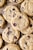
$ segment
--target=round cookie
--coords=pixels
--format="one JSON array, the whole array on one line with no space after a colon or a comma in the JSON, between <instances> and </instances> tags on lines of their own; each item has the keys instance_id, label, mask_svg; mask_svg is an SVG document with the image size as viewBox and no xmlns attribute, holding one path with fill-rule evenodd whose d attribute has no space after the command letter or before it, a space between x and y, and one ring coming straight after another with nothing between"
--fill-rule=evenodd
<instances>
[{"instance_id":1,"label":"round cookie","mask_svg":"<svg viewBox=\"0 0 33 50\"><path fill-rule=\"evenodd\" d=\"M14 43L18 40L20 36L20 32L16 30L13 29L11 25L8 25L4 30L2 34L2 37L5 42L10 43Z\"/></svg>"},{"instance_id":2,"label":"round cookie","mask_svg":"<svg viewBox=\"0 0 33 50\"><path fill-rule=\"evenodd\" d=\"M33 43L33 35L31 34L27 34L29 35L24 35L24 36L20 38L19 43L19 44L21 48L21 49L26 50L30 50L30 47Z\"/></svg>"},{"instance_id":3,"label":"round cookie","mask_svg":"<svg viewBox=\"0 0 33 50\"><path fill-rule=\"evenodd\" d=\"M1 35L0 36L0 49L2 47L3 41Z\"/></svg>"},{"instance_id":4,"label":"round cookie","mask_svg":"<svg viewBox=\"0 0 33 50\"><path fill-rule=\"evenodd\" d=\"M4 5L5 1L6 0L0 0L0 7L2 7Z\"/></svg>"},{"instance_id":5,"label":"round cookie","mask_svg":"<svg viewBox=\"0 0 33 50\"><path fill-rule=\"evenodd\" d=\"M25 0L21 5L21 9L20 7L21 12L25 12L27 15L32 16L33 16L33 0L32 1L30 0Z\"/></svg>"},{"instance_id":6,"label":"round cookie","mask_svg":"<svg viewBox=\"0 0 33 50\"><path fill-rule=\"evenodd\" d=\"M9 0L11 3L15 5L20 3L24 0Z\"/></svg>"},{"instance_id":7,"label":"round cookie","mask_svg":"<svg viewBox=\"0 0 33 50\"><path fill-rule=\"evenodd\" d=\"M9 44L5 46L4 47L2 50L20 50L19 46L15 44Z\"/></svg>"},{"instance_id":8,"label":"round cookie","mask_svg":"<svg viewBox=\"0 0 33 50\"><path fill-rule=\"evenodd\" d=\"M26 14L17 12L17 14L15 18L13 20L12 18L11 24L14 29L19 30L19 31L24 30L28 27L29 23L29 22L28 18Z\"/></svg>"},{"instance_id":9,"label":"round cookie","mask_svg":"<svg viewBox=\"0 0 33 50\"><path fill-rule=\"evenodd\" d=\"M0 15L0 27L2 28L4 24L5 21L2 15Z\"/></svg>"},{"instance_id":10,"label":"round cookie","mask_svg":"<svg viewBox=\"0 0 33 50\"><path fill-rule=\"evenodd\" d=\"M3 11L3 15L6 21L8 21L10 23L15 14L15 12L19 12L18 8L17 7L12 5L8 5ZM14 14L14 15L13 16L13 14Z\"/></svg>"}]
</instances>

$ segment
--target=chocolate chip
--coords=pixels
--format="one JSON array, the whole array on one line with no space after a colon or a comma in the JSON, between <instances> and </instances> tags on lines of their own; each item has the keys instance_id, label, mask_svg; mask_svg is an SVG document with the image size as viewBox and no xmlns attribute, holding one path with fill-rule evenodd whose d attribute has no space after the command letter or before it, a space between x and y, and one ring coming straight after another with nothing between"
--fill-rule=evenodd
<instances>
[{"instance_id":1,"label":"chocolate chip","mask_svg":"<svg viewBox=\"0 0 33 50\"><path fill-rule=\"evenodd\" d=\"M27 37L30 38L30 36Z\"/></svg>"},{"instance_id":2,"label":"chocolate chip","mask_svg":"<svg viewBox=\"0 0 33 50\"><path fill-rule=\"evenodd\" d=\"M30 27L32 27L32 24L30 24Z\"/></svg>"},{"instance_id":3,"label":"chocolate chip","mask_svg":"<svg viewBox=\"0 0 33 50\"><path fill-rule=\"evenodd\" d=\"M27 45L27 42L24 43Z\"/></svg>"},{"instance_id":4,"label":"chocolate chip","mask_svg":"<svg viewBox=\"0 0 33 50\"><path fill-rule=\"evenodd\" d=\"M18 24L14 23L12 24L15 26Z\"/></svg>"},{"instance_id":5,"label":"chocolate chip","mask_svg":"<svg viewBox=\"0 0 33 50\"><path fill-rule=\"evenodd\" d=\"M11 32L12 34L12 31L8 31L7 34L8 36Z\"/></svg>"},{"instance_id":6,"label":"chocolate chip","mask_svg":"<svg viewBox=\"0 0 33 50\"><path fill-rule=\"evenodd\" d=\"M14 36L15 39L18 39L16 38L18 37Z\"/></svg>"},{"instance_id":7,"label":"chocolate chip","mask_svg":"<svg viewBox=\"0 0 33 50\"><path fill-rule=\"evenodd\" d=\"M16 0L12 0L15 2L16 2Z\"/></svg>"},{"instance_id":8,"label":"chocolate chip","mask_svg":"<svg viewBox=\"0 0 33 50\"><path fill-rule=\"evenodd\" d=\"M5 49L8 50L8 49L9 48Z\"/></svg>"},{"instance_id":9,"label":"chocolate chip","mask_svg":"<svg viewBox=\"0 0 33 50\"><path fill-rule=\"evenodd\" d=\"M23 18L21 17L20 15L19 19Z\"/></svg>"},{"instance_id":10,"label":"chocolate chip","mask_svg":"<svg viewBox=\"0 0 33 50\"><path fill-rule=\"evenodd\" d=\"M10 27L7 28L10 29Z\"/></svg>"},{"instance_id":11,"label":"chocolate chip","mask_svg":"<svg viewBox=\"0 0 33 50\"><path fill-rule=\"evenodd\" d=\"M15 17L16 13L14 11L13 17Z\"/></svg>"},{"instance_id":12,"label":"chocolate chip","mask_svg":"<svg viewBox=\"0 0 33 50\"><path fill-rule=\"evenodd\" d=\"M14 7L13 10L15 10Z\"/></svg>"}]
</instances>

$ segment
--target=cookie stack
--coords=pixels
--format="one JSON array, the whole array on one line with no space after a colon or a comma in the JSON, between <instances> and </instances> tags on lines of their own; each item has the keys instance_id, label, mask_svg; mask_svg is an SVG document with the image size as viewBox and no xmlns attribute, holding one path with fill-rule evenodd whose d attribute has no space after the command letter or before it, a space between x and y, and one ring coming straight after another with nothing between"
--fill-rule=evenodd
<instances>
[{"instance_id":1,"label":"cookie stack","mask_svg":"<svg viewBox=\"0 0 33 50\"><path fill-rule=\"evenodd\" d=\"M0 50L33 50L33 0L0 0Z\"/></svg>"}]
</instances>

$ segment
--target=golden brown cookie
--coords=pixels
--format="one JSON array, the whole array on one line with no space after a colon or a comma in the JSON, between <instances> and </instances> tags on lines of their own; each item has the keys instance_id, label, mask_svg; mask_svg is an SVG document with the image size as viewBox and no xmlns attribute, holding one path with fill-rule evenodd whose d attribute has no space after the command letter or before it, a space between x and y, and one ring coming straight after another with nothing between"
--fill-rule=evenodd
<instances>
[{"instance_id":1,"label":"golden brown cookie","mask_svg":"<svg viewBox=\"0 0 33 50\"><path fill-rule=\"evenodd\" d=\"M4 30L2 34L2 37L5 42L10 43L14 43L18 40L20 36L20 32L16 30L13 29L11 25L8 25Z\"/></svg>"},{"instance_id":2,"label":"golden brown cookie","mask_svg":"<svg viewBox=\"0 0 33 50\"><path fill-rule=\"evenodd\" d=\"M27 15L19 12L17 12L17 14L15 18L13 20L12 18L11 24L14 29L19 30L19 31L24 30L28 27L29 23L29 21Z\"/></svg>"},{"instance_id":3,"label":"golden brown cookie","mask_svg":"<svg viewBox=\"0 0 33 50\"><path fill-rule=\"evenodd\" d=\"M12 5L8 5L5 9L4 7L3 14L3 15L6 21L10 23L12 19L13 17L14 19L15 14L16 16L15 12L19 12L18 8L17 7Z\"/></svg>"},{"instance_id":4,"label":"golden brown cookie","mask_svg":"<svg viewBox=\"0 0 33 50\"><path fill-rule=\"evenodd\" d=\"M27 35L23 35L25 36L21 37L19 41L19 46L20 44L21 49L25 50L29 50L33 49L29 47L32 47L33 43L33 34L29 34Z\"/></svg>"}]
</instances>

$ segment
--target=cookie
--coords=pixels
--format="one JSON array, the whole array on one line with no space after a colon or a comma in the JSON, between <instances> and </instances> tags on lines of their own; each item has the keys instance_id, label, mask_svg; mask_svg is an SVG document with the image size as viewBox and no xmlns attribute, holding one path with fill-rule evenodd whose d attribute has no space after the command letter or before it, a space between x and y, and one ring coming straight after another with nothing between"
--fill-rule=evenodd
<instances>
[{"instance_id":1,"label":"cookie","mask_svg":"<svg viewBox=\"0 0 33 50\"><path fill-rule=\"evenodd\" d=\"M24 34L29 34L33 32L33 21L29 16L29 24L28 28L24 29L26 30L20 31Z\"/></svg>"},{"instance_id":2,"label":"cookie","mask_svg":"<svg viewBox=\"0 0 33 50\"><path fill-rule=\"evenodd\" d=\"M2 15L0 15L0 27L2 28L4 24L5 21Z\"/></svg>"},{"instance_id":3,"label":"cookie","mask_svg":"<svg viewBox=\"0 0 33 50\"><path fill-rule=\"evenodd\" d=\"M33 35L31 34L27 34L29 35L24 35L24 36L20 38L19 43L19 44L21 48L21 49L26 50L30 50L30 47L33 43Z\"/></svg>"},{"instance_id":4,"label":"cookie","mask_svg":"<svg viewBox=\"0 0 33 50\"><path fill-rule=\"evenodd\" d=\"M28 26L29 25L29 21L27 15L23 13L19 13L19 11L16 16L11 22L12 27L17 30L22 31L20 30L25 30Z\"/></svg>"},{"instance_id":5,"label":"cookie","mask_svg":"<svg viewBox=\"0 0 33 50\"><path fill-rule=\"evenodd\" d=\"M20 3L24 0L9 0L11 3L15 5Z\"/></svg>"},{"instance_id":6,"label":"cookie","mask_svg":"<svg viewBox=\"0 0 33 50\"><path fill-rule=\"evenodd\" d=\"M15 13L15 12L19 12L18 8L17 7L12 5L8 5L5 9L4 7L3 13L2 13L6 21L8 21L10 23L12 18L14 17ZM13 14L14 14L14 15L13 16Z\"/></svg>"},{"instance_id":7,"label":"cookie","mask_svg":"<svg viewBox=\"0 0 33 50\"><path fill-rule=\"evenodd\" d=\"M30 0L26 0L21 4L21 8L20 9L22 13L24 11L27 15L32 16L33 16L33 0L32 1Z\"/></svg>"},{"instance_id":8,"label":"cookie","mask_svg":"<svg viewBox=\"0 0 33 50\"><path fill-rule=\"evenodd\" d=\"M4 47L2 50L20 50L19 46L15 44L9 44L5 46Z\"/></svg>"},{"instance_id":9,"label":"cookie","mask_svg":"<svg viewBox=\"0 0 33 50\"><path fill-rule=\"evenodd\" d=\"M24 34L29 34L33 32L33 21L29 16L29 22L30 20L28 28L24 29L26 30L20 31Z\"/></svg>"},{"instance_id":10,"label":"cookie","mask_svg":"<svg viewBox=\"0 0 33 50\"><path fill-rule=\"evenodd\" d=\"M0 0L0 7L2 7L4 5L5 1L6 0Z\"/></svg>"},{"instance_id":11,"label":"cookie","mask_svg":"<svg viewBox=\"0 0 33 50\"><path fill-rule=\"evenodd\" d=\"M16 30L13 29L11 25L8 25L4 30L2 34L3 40L8 43L14 43L18 40L20 36L20 32Z\"/></svg>"},{"instance_id":12,"label":"cookie","mask_svg":"<svg viewBox=\"0 0 33 50\"><path fill-rule=\"evenodd\" d=\"M27 9L27 3L29 2L23 1L25 2L21 3L20 9L22 13L28 13L28 9L27 11L28 7Z\"/></svg>"},{"instance_id":13,"label":"cookie","mask_svg":"<svg viewBox=\"0 0 33 50\"><path fill-rule=\"evenodd\" d=\"M1 35L0 36L0 49L2 47L3 41Z\"/></svg>"}]
</instances>

